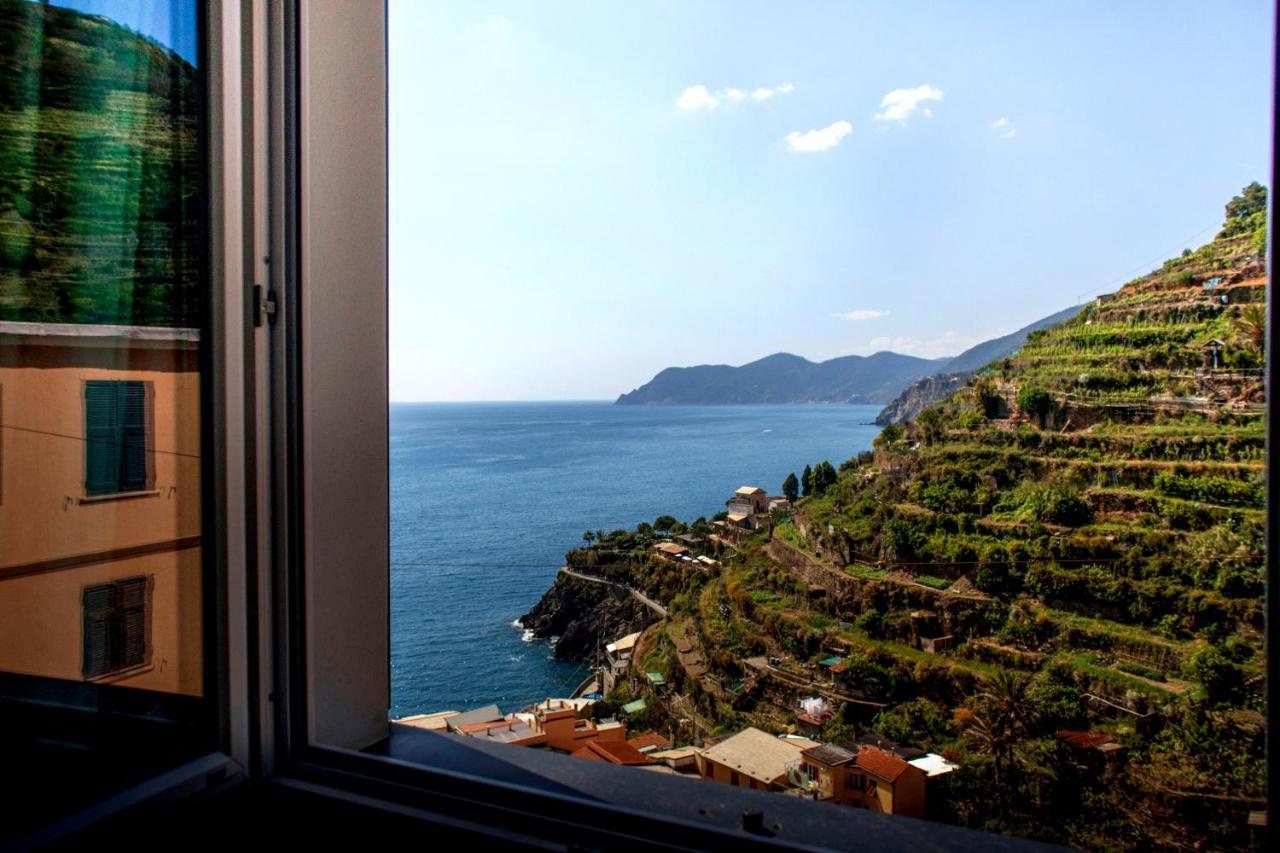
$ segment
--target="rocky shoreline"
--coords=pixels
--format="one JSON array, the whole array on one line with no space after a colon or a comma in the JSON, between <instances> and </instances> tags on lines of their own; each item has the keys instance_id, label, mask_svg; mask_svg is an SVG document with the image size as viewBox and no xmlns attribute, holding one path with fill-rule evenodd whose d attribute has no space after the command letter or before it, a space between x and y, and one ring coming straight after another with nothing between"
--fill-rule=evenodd
<instances>
[{"instance_id":1,"label":"rocky shoreline","mask_svg":"<svg viewBox=\"0 0 1280 853\"><path fill-rule=\"evenodd\" d=\"M604 645L617 638L642 629L657 620L655 614L624 590L604 583L598 583L561 572L533 608L519 619L520 625L536 639L558 638L553 647L554 658L563 661L595 661L601 656Z\"/></svg>"}]
</instances>

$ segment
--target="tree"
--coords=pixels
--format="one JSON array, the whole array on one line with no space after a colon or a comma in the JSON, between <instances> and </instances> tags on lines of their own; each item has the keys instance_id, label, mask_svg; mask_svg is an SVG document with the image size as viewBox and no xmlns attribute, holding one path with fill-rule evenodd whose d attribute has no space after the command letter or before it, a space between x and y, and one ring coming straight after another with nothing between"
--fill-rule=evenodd
<instances>
[{"instance_id":1,"label":"tree","mask_svg":"<svg viewBox=\"0 0 1280 853\"><path fill-rule=\"evenodd\" d=\"M1053 400L1049 392L1041 388L1029 385L1020 389L1017 396L1017 404L1024 414L1036 417L1042 429L1046 418L1053 410Z\"/></svg>"},{"instance_id":2,"label":"tree","mask_svg":"<svg viewBox=\"0 0 1280 853\"><path fill-rule=\"evenodd\" d=\"M782 485L782 493L789 501L794 502L798 499L799 489L799 482L794 471L787 476Z\"/></svg>"},{"instance_id":3,"label":"tree","mask_svg":"<svg viewBox=\"0 0 1280 853\"><path fill-rule=\"evenodd\" d=\"M1001 670L986 680L972 708L962 708L955 719L963 726L965 738L975 747L992 757L996 795L1003 801L1008 793L1007 777L1015 762L1015 751L1020 742L1027 734L1027 680L1007 670Z\"/></svg>"},{"instance_id":4,"label":"tree","mask_svg":"<svg viewBox=\"0 0 1280 853\"><path fill-rule=\"evenodd\" d=\"M1243 670L1231 661L1230 656L1219 646L1206 646L1190 654L1184 666L1187 674L1203 684L1206 697L1212 704L1234 700L1244 684Z\"/></svg>"},{"instance_id":5,"label":"tree","mask_svg":"<svg viewBox=\"0 0 1280 853\"><path fill-rule=\"evenodd\" d=\"M902 438L904 434L904 430L902 426L897 424L888 424L882 431L873 442L886 448L890 448L897 444Z\"/></svg>"},{"instance_id":6,"label":"tree","mask_svg":"<svg viewBox=\"0 0 1280 853\"><path fill-rule=\"evenodd\" d=\"M819 495L825 492L828 487L835 484L837 480L837 475L835 469L829 461L823 460L812 469L811 480L812 492Z\"/></svg>"},{"instance_id":7,"label":"tree","mask_svg":"<svg viewBox=\"0 0 1280 853\"><path fill-rule=\"evenodd\" d=\"M875 609L867 609L854 621L857 627L873 639L883 639L885 630L885 621L882 613Z\"/></svg>"},{"instance_id":8,"label":"tree","mask_svg":"<svg viewBox=\"0 0 1280 853\"><path fill-rule=\"evenodd\" d=\"M654 531L661 535L669 533L674 525L678 523L678 520L672 516L663 514L654 520L653 527Z\"/></svg>"},{"instance_id":9,"label":"tree","mask_svg":"<svg viewBox=\"0 0 1280 853\"><path fill-rule=\"evenodd\" d=\"M1265 348L1267 328L1266 312L1261 304L1254 303L1244 306L1240 313L1232 319L1233 324L1237 330L1247 338L1252 346L1260 352Z\"/></svg>"},{"instance_id":10,"label":"tree","mask_svg":"<svg viewBox=\"0 0 1280 853\"><path fill-rule=\"evenodd\" d=\"M1223 229L1218 234L1219 238L1233 237L1251 232L1264 221L1267 201L1267 189L1256 181L1247 186L1227 203L1225 210L1225 221Z\"/></svg>"},{"instance_id":11,"label":"tree","mask_svg":"<svg viewBox=\"0 0 1280 853\"><path fill-rule=\"evenodd\" d=\"M595 534L591 531L587 531L582 534L583 540L590 546L596 538Z\"/></svg>"},{"instance_id":12,"label":"tree","mask_svg":"<svg viewBox=\"0 0 1280 853\"><path fill-rule=\"evenodd\" d=\"M813 493L813 476L811 467L806 465L801 476L801 480L802 496L807 497Z\"/></svg>"},{"instance_id":13,"label":"tree","mask_svg":"<svg viewBox=\"0 0 1280 853\"><path fill-rule=\"evenodd\" d=\"M1227 204L1225 210L1227 221L1246 217L1258 212L1265 211L1267 203L1267 189L1255 180L1244 188L1239 195L1232 198Z\"/></svg>"}]
</instances>

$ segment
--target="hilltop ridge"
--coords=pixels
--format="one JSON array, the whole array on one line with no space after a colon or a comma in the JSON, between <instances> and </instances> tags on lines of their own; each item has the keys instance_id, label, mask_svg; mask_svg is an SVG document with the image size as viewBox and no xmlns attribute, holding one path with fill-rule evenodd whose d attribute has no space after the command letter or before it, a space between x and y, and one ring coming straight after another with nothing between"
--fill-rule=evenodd
<instances>
[{"instance_id":1,"label":"hilltop ridge","mask_svg":"<svg viewBox=\"0 0 1280 853\"><path fill-rule=\"evenodd\" d=\"M926 359L885 351L866 356L849 355L816 363L789 353L777 353L737 367L728 365L707 365L665 368L649 382L617 399L617 405L660 404L691 404L880 403L889 401L904 387L918 377L935 371L949 359Z\"/></svg>"}]
</instances>

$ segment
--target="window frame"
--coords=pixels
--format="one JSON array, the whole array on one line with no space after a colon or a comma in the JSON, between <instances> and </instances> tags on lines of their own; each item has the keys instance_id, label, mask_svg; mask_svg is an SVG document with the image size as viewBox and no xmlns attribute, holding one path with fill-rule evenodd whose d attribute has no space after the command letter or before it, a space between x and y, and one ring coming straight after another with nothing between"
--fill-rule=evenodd
<instances>
[{"instance_id":1,"label":"window frame","mask_svg":"<svg viewBox=\"0 0 1280 853\"><path fill-rule=\"evenodd\" d=\"M366 76L343 74L381 37L385 91L385 1L360 7L344 25L342 6L321 0L205 0L202 69L209 98L205 187L211 201L209 230L210 313L202 327L202 404L211 435L205 435L205 601L217 614L208 621L206 693L216 697L216 735L211 752L62 825L51 838L113 813L168 798L183 787L203 790L247 777L309 796L509 840L561 838L710 847L731 844L754 849L846 839L850 830L870 830L884 847L981 845L994 850L1029 848L1030 841L826 806L734 786L689 782L505 746L462 744L430 733L398 731L372 753L370 736L393 731L384 717L390 678L360 673L368 648L389 647L389 621L381 621L389 592L388 526L356 524L387 510L374 502L352 513L351 491L333 486L353 474L363 495L386 489L386 207L359 167L386 172L386 145L344 144L343 124L369 118L386 133L385 99L369 98ZM518 770L508 779L432 757L438 746L476 750ZM589 788L608 783L649 789L668 798L645 810L591 797ZM334 399L351 391L382 398L381 412L367 418L329 419ZM757 835L741 831L743 809L785 816L786 830ZM382 707L317 722L317 712L344 702L383 702ZM690 783L721 810L715 817L680 798ZM366 556L345 587L332 578L351 552ZM1277 553L1276 503L1268 493L1268 555ZM347 624L360 636L351 654L332 646ZM355 234L316 254L340 221ZM346 468L329 450L350 447ZM1268 584L1276 583L1275 558L1268 556ZM1273 624L1278 612L1272 595L1266 605ZM1268 364L1275 356L1274 338L1268 337ZM323 55L327 71L308 59ZM368 245L382 257L369 264ZM845 834L828 831L838 819ZM1276 421L1268 419L1268 447ZM398 754L396 738L410 747Z\"/></svg>"},{"instance_id":2,"label":"window frame","mask_svg":"<svg viewBox=\"0 0 1280 853\"><path fill-rule=\"evenodd\" d=\"M151 573L83 586L81 593L83 656L81 667L85 682L110 683L149 670L152 664L151 630L152 626L152 598L155 578ZM90 653L90 632L91 613L88 599L93 592L109 590L112 600L106 617L91 620L108 622L108 635L107 668L99 672L89 673ZM120 648L113 649L119 657L124 658L128 640L127 610L134 609L120 602L125 585L142 582L141 603L134 606L142 611L142 646L141 659L135 662L112 661L112 641Z\"/></svg>"},{"instance_id":3,"label":"window frame","mask_svg":"<svg viewBox=\"0 0 1280 853\"><path fill-rule=\"evenodd\" d=\"M354 506L343 489L316 490L316 482L333 483L335 469L354 477L360 494L386 477L385 420L375 416L333 420L317 415L317 396L353 391L365 400L358 376L376 391L387 375L386 329L369 327L369 318L386 319L385 254L378 288L360 275L344 280L319 267L310 251L323 238L308 215L319 209L345 210L348 225L370 244L386 247L385 207L368 216L370 202L354 179L343 196L341 180L312 184L319 165L336 150L317 150L307 99L322 100L334 122L386 124L385 103L327 76L321 92L309 75L308 52L313 51L335 66L352 56L334 47L335 32L311 30L319 0L293 0L270 8L270 159L270 291L276 296L278 321L265 345L272 368L258 380L270 384L271 496L259 519L276 530L257 558L273 567L269 600L275 616L265 628L275 646L269 666L276 674L262 683L278 700L263 720L268 782L440 823L467 820L473 809L481 809L480 831L495 834L535 832L549 819L602 837L651 842L679 830L684 844L734 843L754 848L815 841L813 836L757 837L684 814L677 803L668 810L639 813L585 796L562 796L421 760L412 763L362 751L368 732L350 718L336 726L351 741L336 746L317 734L316 713L327 703L377 695L376 683L363 682L363 691L340 693L329 680L346 665L317 667L317 643L362 620L347 621L368 599L332 600L333 588L318 590L334 566L327 549L389 557L385 523L368 525L377 514L362 506L333 526L325 526L326 512L339 504L349 513ZM1027 849L1035 842L902 818L884 818L873 825L885 847L979 845L992 849ZM799 800L717 784L715 797L728 790L743 808L763 806L802 822L819 814L793 811ZM352 447L365 472L316 450L317 432L347 430L344 442L325 434L322 445ZM385 2L379 2L381 22L356 21L340 35L372 43L381 29L385 65ZM382 145L348 145L346 156L386 159L385 138ZM321 359L308 338L320 329L334 336L323 338L328 352L356 357ZM318 313L331 320L340 309L358 328L316 323ZM850 809L838 812L856 832L868 810ZM352 570L377 586L387 566ZM1268 538L1274 555L1274 508L1268 503ZM370 353L381 358L380 370L360 371ZM874 795L876 782L864 774L860 791ZM376 644L369 635L389 630L368 631L365 624L358 644ZM531 755L521 763L551 762L559 757ZM335 173L353 164L335 159L328 162ZM628 772L626 768L592 767L589 772ZM361 265L346 257L348 271Z\"/></svg>"},{"instance_id":4,"label":"window frame","mask_svg":"<svg viewBox=\"0 0 1280 853\"><path fill-rule=\"evenodd\" d=\"M154 439L154 383L146 380L128 379L87 379L82 382L85 426L84 503L113 498L138 496L155 492ZM94 488L90 471L94 470L91 458L95 451L101 452L100 443L93 438L93 427L91 423L90 390L112 386L115 391L115 423L113 442L119 446L119 456L115 459L114 488ZM126 482L126 426L120 410L122 393L130 385L137 385L142 395L143 466L144 472L141 483Z\"/></svg>"}]
</instances>

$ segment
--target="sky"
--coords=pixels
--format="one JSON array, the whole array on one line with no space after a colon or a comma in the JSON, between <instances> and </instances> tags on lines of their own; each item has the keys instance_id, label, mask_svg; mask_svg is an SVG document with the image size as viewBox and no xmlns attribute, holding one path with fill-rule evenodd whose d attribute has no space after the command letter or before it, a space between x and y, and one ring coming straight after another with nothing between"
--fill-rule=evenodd
<instances>
[{"instance_id":1,"label":"sky","mask_svg":"<svg viewBox=\"0 0 1280 853\"><path fill-rule=\"evenodd\" d=\"M669 366L747 362L781 350L817 360L887 350L927 357L950 355L1101 293L1214 236L1228 199L1251 180L1268 181L1272 30L1269 4L1260 0L1124 3L681 2L511 2L389 0L390 306L391 399L398 401L612 399Z\"/></svg>"},{"instance_id":2,"label":"sky","mask_svg":"<svg viewBox=\"0 0 1280 853\"><path fill-rule=\"evenodd\" d=\"M53 0L51 5L72 9L89 14L107 17L166 46L193 65L197 63L197 0Z\"/></svg>"}]
</instances>

